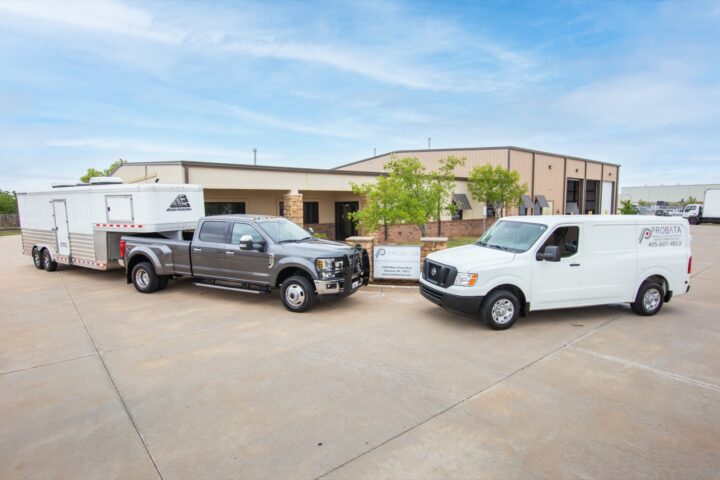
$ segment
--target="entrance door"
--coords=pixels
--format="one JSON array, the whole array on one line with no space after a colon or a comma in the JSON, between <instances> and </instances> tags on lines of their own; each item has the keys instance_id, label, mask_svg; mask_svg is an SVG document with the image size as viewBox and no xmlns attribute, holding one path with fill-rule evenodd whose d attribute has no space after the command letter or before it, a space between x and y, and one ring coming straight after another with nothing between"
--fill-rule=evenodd
<instances>
[{"instance_id":1,"label":"entrance door","mask_svg":"<svg viewBox=\"0 0 720 480\"><path fill-rule=\"evenodd\" d=\"M347 202L335 202L335 209L336 240L340 241L352 236L357 235L356 223L349 217L349 214L358 211L359 207L359 202L353 201Z\"/></svg>"},{"instance_id":2,"label":"entrance door","mask_svg":"<svg viewBox=\"0 0 720 480\"><path fill-rule=\"evenodd\" d=\"M53 209L53 213L55 224L55 229L57 244L57 253L61 255L70 255L70 242L66 203L64 200L52 200Z\"/></svg>"},{"instance_id":3,"label":"entrance door","mask_svg":"<svg viewBox=\"0 0 720 480\"><path fill-rule=\"evenodd\" d=\"M599 213L606 214L613 214L613 198L614 194L613 189L613 182L604 181L602 182L601 203L601 209Z\"/></svg>"}]
</instances>

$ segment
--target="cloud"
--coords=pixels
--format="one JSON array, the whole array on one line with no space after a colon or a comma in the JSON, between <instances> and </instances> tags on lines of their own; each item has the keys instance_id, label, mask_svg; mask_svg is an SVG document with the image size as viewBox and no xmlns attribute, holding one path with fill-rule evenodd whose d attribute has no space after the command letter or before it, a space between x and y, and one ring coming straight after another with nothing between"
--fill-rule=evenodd
<instances>
[{"instance_id":1,"label":"cloud","mask_svg":"<svg viewBox=\"0 0 720 480\"><path fill-rule=\"evenodd\" d=\"M210 157L235 159L246 158L251 154L247 150L229 149L223 149L193 146L187 146L175 143L167 143L149 142L143 139L103 137L85 137L70 139L52 139L46 142L45 146L77 149L75 148L110 150L120 152L122 156L129 156L133 153L141 152L145 153L160 154L166 157L190 159L199 157L206 158Z\"/></svg>"}]
</instances>

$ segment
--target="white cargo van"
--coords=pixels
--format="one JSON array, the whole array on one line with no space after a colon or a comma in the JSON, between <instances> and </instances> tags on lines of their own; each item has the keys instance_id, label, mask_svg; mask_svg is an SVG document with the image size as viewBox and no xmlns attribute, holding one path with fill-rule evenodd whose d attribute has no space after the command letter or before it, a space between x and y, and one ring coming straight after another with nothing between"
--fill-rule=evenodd
<instances>
[{"instance_id":1,"label":"white cargo van","mask_svg":"<svg viewBox=\"0 0 720 480\"><path fill-rule=\"evenodd\" d=\"M420 281L420 291L425 298L443 307L479 315L493 329L506 329L513 325L519 316L537 310L587 306L614 303L630 303L634 312L643 315L654 315L671 296L688 292L691 266L689 223L682 218L626 215L576 215L570 216L532 216L500 218L476 243L431 253L426 259Z\"/></svg>"},{"instance_id":2,"label":"white cargo van","mask_svg":"<svg viewBox=\"0 0 720 480\"><path fill-rule=\"evenodd\" d=\"M49 188L17 193L22 238L23 254L32 255L35 266L50 271L56 270L58 263L102 270L122 267L118 261L123 255L120 249L120 237L127 234L173 238L181 238L183 230L194 229L198 219L204 216L204 201L202 187L198 185L178 184L122 184L122 180L117 178L95 177L87 184L57 185Z\"/></svg>"}]
</instances>

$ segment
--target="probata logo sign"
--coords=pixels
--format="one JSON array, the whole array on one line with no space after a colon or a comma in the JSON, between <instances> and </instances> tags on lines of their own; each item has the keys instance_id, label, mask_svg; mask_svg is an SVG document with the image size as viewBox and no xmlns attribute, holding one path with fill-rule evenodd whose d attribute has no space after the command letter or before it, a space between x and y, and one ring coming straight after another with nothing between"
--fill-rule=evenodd
<instances>
[{"instance_id":1,"label":"probata logo sign","mask_svg":"<svg viewBox=\"0 0 720 480\"><path fill-rule=\"evenodd\" d=\"M652 247L682 246L683 231L682 227L678 225L656 225L658 226L644 227L642 228L639 238L639 243Z\"/></svg>"},{"instance_id":2,"label":"probata logo sign","mask_svg":"<svg viewBox=\"0 0 720 480\"><path fill-rule=\"evenodd\" d=\"M185 194L179 194L166 210L169 211L187 211L191 210L191 206L189 200Z\"/></svg>"}]
</instances>

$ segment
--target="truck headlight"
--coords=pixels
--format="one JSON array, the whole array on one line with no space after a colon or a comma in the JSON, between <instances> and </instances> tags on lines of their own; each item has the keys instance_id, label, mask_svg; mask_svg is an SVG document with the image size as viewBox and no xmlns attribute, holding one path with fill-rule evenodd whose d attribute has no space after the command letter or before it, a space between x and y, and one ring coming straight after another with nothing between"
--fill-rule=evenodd
<instances>
[{"instance_id":1,"label":"truck headlight","mask_svg":"<svg viewBox=\"0 0 720 480\"><path fill-rule=\"evenodd\" d=\"M315 263L318 271L323 272L342 271L344 267L344 263L343 260L339 260L332 258L318 258Z\"/></svg>"},{"instance_id":2,"label":"truck headlight","mask_svg":"<svg viewBox=\"0 0 720 480\"><path fill-rule=\"evenodd\" d=\"M458 273L455 280L454 285L460 286L464 286L473 287L477 280L479 274L473 273Z\"/></svg>"}]
</instances>

